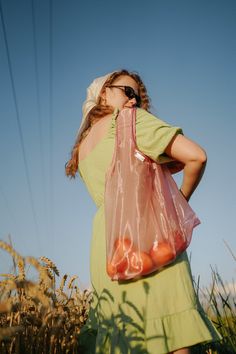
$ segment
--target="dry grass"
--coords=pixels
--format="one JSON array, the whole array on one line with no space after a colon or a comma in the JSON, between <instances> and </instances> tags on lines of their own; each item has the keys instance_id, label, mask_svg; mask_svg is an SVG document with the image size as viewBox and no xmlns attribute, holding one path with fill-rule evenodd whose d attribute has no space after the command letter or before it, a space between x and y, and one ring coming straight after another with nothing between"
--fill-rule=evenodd
<instances>
[{"instance_id":1,"label":"dry grass","mask_svg":"<svg viewBox=\"0 0 236 354\"><path fill-rule=\"evenodd\" d=\"M78 341L78 337L81 329L87 320L90 303L92 299L92 293L88 290L81 291L75 283L77 276L71 276L66 286L66 282L69 277L65 274L62 278L59 288L55 288L56 276L59 277L59 272L55 264L49 259L45 257L41 257L38 259L31 257L23 257L15 251L13 247L5 242L0 241L0 248L6 251L13 257L14 263L16 265L15 274L1 274L0 285L0 353L46 353L78 353L79 348ZM26 265L31 265L36 269L38 276L37 281L27 280L25 273Z\"/></svg>"},{"instance_id":2,"label":"dry grass","mask_svg":"<svg viewBox=\"0 0 236 354\"><path fill-rule=\"evenodd\" d=\"M85 325L93 298L94 294L88 290L81 291L76 284L77 275L70 277L66 274L62 276L59 287L56 288L56 277L61 276L55 264L45 256L38 259L31 257L23 257L15 251L11 244L0 241L0 247L11 255L15 266L14 274L0 274L0 354L7 354L65 354L94 353L94 338L96 338L96 330L92 330ZM204 309L222 336L222 341L214 343L198 345L192 348L191 354L230 354L236 353L236 285L233 281L230 288L224 283L217 270L212 269L212 283L210 287L203 289L199 286L200 281L195 282L195 288ZM31 266L35 268L38 277L36 281L26 279L26 266ZM112 331L116 330L112 321L105 325Z\"/></svg>"}]
</instances>

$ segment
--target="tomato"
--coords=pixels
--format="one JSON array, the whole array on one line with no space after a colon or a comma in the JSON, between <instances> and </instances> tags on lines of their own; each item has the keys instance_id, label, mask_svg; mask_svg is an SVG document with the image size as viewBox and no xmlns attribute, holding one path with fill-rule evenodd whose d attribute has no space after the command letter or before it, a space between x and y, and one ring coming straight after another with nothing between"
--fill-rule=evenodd
<instances>
[{"instance_id":1,"label":"tomato","mask_svg":"<svg viewBox=\"0 0 236 354\"><path fill-rule=\"evenodd\" d=\"M120 252L116 252L113 257L111 261L107 263L107 272L110 277L115 277L113 276L119 273L119 279L125 279L126 277L125 271L127 275L132 274L146 274L151 272L154 266L153 262L150 256L147 252L140 252L133 250L124 254L123 252L123 259Z\"/></svg>"},{"instance_id":2,"label":"tomato","mask_svg":"<svg viewBox=\"0 0 236 354\"><path fill-rule=\"evenodd\" d=\"M127 237L116 238L114 245L114 251L113 256L111 262L111 264L114 268L115 266L115 272L122 273L126 271L128 264L127 255L128 253L131 249L131 240ZM112 270L111 273L113 273Z\"/></svg>"},{"instance_id":3,"label":"tomato","mask_svg":"<svg viewBox=\"0 0 236 354\"><path fill-rule=\"evenodd\" d=\"M127 270L128 264L127 257L123 257L125 258L118 260L118 262L116 264L117 272L121 273L125 272L126 268Z\"/></svg>"},{"instance_id":4,"label":"tomato","mask_svg":"<svg viewBox=\"0 0 236 354\"><path fill-rule=\"evenodd\" d=\"M171 245L167 242L166 241L162 241L157 244L154 243L152 247L149 252L152 259L154 263L158 266L162 266L168 263L175 258L175 254L172 249Z\"/></svg>"},{"instance_id":5,"label":"tomato","mask_svg":"<svg viewBox=\"0 0 236 354\"><path fill-rule=\"evenodd\" d=\"M114 256L112 260L112 261L107 263L107 272L110 277L113 277L115 274L120 273L124 273L126 271L128 264L127 258L119 259L118 258L114 259Z\"/></svg>"},{"instance_id":6,"label":"tomato","mask_svg":"<svg viewBox=\"0 0 236 354\"><path fill-rule=\"evenodd\" d=\"M150 272L154 266L153 262L150 256L147 252L142 252L144 251L139 252L132 246L132 242L130 238L126 237L120 237L115 240L114 245L114 251L113 256L111 262L107 267L109 275L113 275L119 272L119 278L126 277L125 272L127 275L132 274L145 274Z\"/></svg>"},{"instance_id":7,"label":"tomato","mask_svg":"<svg viewBox=\"0 0 236 354\"><path fill-rule=\"evenodd\" d=\"M134 251L130 251L132 252L128 253L128 272L130 273L145 274L151 271L154 266L153 262L149 254L145 252L141 251L142 252Z\"/></svg>"},{"instance_id":8,"label":"tomato","mask_svg":"<svg viewBox=\"0 0 236 354\"><path fill-rule=\"evenodd\" d=\"M116 239L114 244L114 248L117 250L118 248L121 252L125 252L131 249L131 243L132 243L130 238L126 237L120 237Z\"/></svg>"},{"instance_id":9,"label":"tomato","mask_svg":"<svg viewBox=\"0 0 236 354\"><path fill-rule=\"evenodd\" d=\"M142 264L137 251L133 251L128 254L128 269L130 273L139 273L141 271L142 265Z\"/></svg>"},{"instance_id":10,"label":"tomato","mask_svg":"<svg viewBox=\"0 0 236 354\"><path fill-rule=\"evenodd\" d=\"M123 254L119 252L115 252L115 253L112 258L110 267L114 267L115 268L115 272L124 272L127 268L128 264L127 257L123 252Z\"/></svg>"},{"instance_id":11,"label":"tomato","mask_svg":"<svg viewBox=\"0 0 236 354\"><path fill-rule=\"evenodd\" d=\"M132 244L130 239L126 237L120 237L122 238L117 238L114 244L115 251L112 259L112 263L117 266L117 271L120 272L124 272L126 269L128 265L128 263L127 256L130 251L131 253L132 248L131 246Z\"/></svg>"},{"instance_id":12,"label":"tomato","mask_svg":"<svg viewBox=\"0 0 236 354\"><path fill-rule=\"evenodd\" d=\"M184 237L180 231L178 230L177 229L174 233L175 249L177 254L179 254L184 251L187 247L187 242L184 238Z\"/></svg>"},{"instance_id":13,"label":"tomato","mask_svg":"<svg viewBox=\"0 0 236 354\"><path fill-rule=\"evenodd\" d=\"M141 274L145 274L151 272L151 271L154 267L154 265L152 259L148 253L146 252L140 252L140 256L142 263L142 270Z\"/></svg>"},{"instance_id":14,"label":"tomato","mask_svg":"<svg viewBox=\"0 0 236 354\"><path fill-rule=\"evenodd\" d=\"M107 265L107 272L110 277L113 277L116 273L117 271L115 266L110 262L108 262Z\"/></svg>"}]
</instances>

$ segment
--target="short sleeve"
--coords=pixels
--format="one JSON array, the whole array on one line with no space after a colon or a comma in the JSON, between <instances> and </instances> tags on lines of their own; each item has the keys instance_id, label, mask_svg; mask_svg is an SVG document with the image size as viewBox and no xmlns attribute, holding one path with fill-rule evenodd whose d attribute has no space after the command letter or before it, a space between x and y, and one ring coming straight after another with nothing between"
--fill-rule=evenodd
<instances>
[{"instance_id":1,"label":"short sleeve","mask_svg":"<svg viewBox=\"0 0 236 354\"><path fill-rule=\"evenodd\" d=\"M181 127L172 126L164 121L143 109L137 107L136 116L136 142L138 149L148 156L152 159L159 163L164 163L169 162L174 160L164 152L168 145L171 141L174 136L178 134L183 134Z\"/></svg>"}]
</instances>

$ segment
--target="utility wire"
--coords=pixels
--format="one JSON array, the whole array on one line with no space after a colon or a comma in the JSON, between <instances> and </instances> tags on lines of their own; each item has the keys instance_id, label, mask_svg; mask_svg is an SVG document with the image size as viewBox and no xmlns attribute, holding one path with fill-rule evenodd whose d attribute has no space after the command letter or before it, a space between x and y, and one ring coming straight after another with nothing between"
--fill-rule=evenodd
<instances>
[{"instance_id":1,"label":"utility wire","mask_svg":"<svg viewBox=\"0 0 236 354\"><path fill-rule=\"evenodd\" d=\"M44 198L43 197L44 203L44 214L45 220L47 219L46 214L46 201L45 180L46 180L45 176L45 172L44 163L45 161L43 149L42 124L41 110L40 101L39 78L38 67L38 62L37 43L36 28L35 11L35 7L34 0L31 0L32 20L33 34L33 38L34 60L35 77L36 81L36 94L37 114L38 122L39 136L41 164L41 174L42 186Z\"/></svg>"},{"instance_id":2,"label":"utility wire","mask_svg":"<svg viewBox=\"0 0 236 354\"><path fill-rule=\"evenodd\" d=\"M4 15L1 0L0 1L0 12L3 32L6 50L9 72L13 95L13 98L15 107L17 123L20 138L20 142L22 150L24 164L28 189L29 193L30 201L33 217L38 246L41 253L41 247L39 239L39 235L37 219L34 204L32 190L30 181L29 172L26 156L25 152L24 141L23 137L21 124L19 112L15 87L13 76L11 60L9 50L6 28L4 19Z\"/></svg>"},{"instance_id":3,"label":"utility wire","mask_svg":"<svg viewBox=\"0 0 236 354\"><path fill-rule=\"evenodd\" d=\"M54 195L53 172L53 148L54 144L53 135L53 4L52 0L50 0L49 3L49 128L50 150L50 209L51 215L50 219L51 221L51 228L52 246L54 252Z\"/></svg>"},{"instance_id":4,"label":"utility wire","mask_svg":"<svg viewBox=\"0 0 236 354\"><path fill-rule=\"evenodd\" d=\"M15 227L16 230L19 230L19 226L17 222L16 223L16 219L14 213L13 213L8 201L8 200L4 191L3 190L3 189L0 185L0 194L5 205L4 204L5 210L7 210L11 218L11 221Z\"/></svg>"}]
</instances>

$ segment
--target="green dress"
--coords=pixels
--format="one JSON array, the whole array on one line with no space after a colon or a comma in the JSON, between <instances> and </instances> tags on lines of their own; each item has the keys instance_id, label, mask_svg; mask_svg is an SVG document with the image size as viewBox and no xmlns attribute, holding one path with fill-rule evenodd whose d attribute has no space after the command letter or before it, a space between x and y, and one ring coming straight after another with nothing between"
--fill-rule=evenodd
<instances>
[{"instance_id":1,"label":"green dress","mask_svg":"<svg viewBox=\"0 0 236 354\"><path fill-rule=\"evenodd\" d=\"M90 274L94 295L87 326L93 329L96 334L95 345L91 353L116 354L135 353L158 354L167 353L184 347L188 347L203 342L218 341L221 337L203 310L194 289L191 271L186 251L170 265L159 271L135 281L127 281L119 282L110 280L106 272L106 253L104 207L105 174L111 162L115 144L115 135L117 108L113 113L108 133L89 153L84 159L80 161L78 170L93 200L98 208L94 217L93 222L90 258ZM137 108L136 123L136 140L138 148L144 153L158 162L163 163L172 160L163 152L175 134L183 133L181 128L171 126L145 110Z\"/></svg>"}]
</instances>

